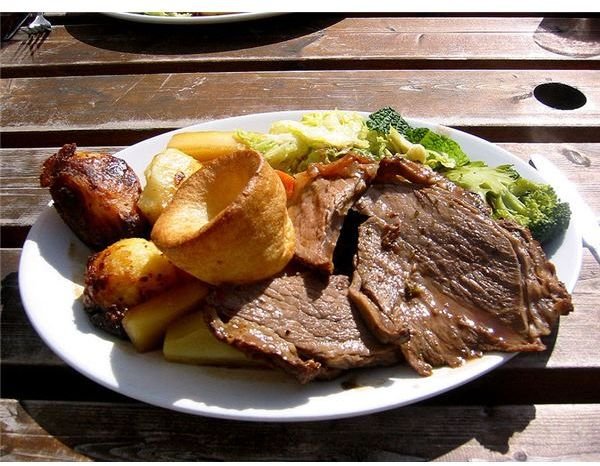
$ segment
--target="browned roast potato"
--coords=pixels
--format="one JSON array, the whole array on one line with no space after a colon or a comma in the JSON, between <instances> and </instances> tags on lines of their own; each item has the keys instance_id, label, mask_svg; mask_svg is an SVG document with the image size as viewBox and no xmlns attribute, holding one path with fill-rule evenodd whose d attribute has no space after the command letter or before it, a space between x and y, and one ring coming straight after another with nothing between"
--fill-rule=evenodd
<instances>
[{"instance_id":1,"label":"browned roast potato","mask_svg":"<svg viewBox=\"0 0 600 466\"><path fill-rule=\"evenodd\" d=\"M76 144L66 144L58 152L47 159L44 163L40 179L41 186L49 188L56 209L64 221L81 240L92 249L99 250L122 238L147 236L149 227L147 220L136 205L141 192L141 186L136 174L123 160L105 153L86 152L76 151Z\"/></svg>"},{"instance_id":2,"label":"browned roast potato","mask_svg":"<svg viewBox=\"0 0 600 466\"><path fill-rule=\"evenodd\" d=\"M118 241L89 257L86 270L83 303L94 325L116 335L125 337L121 324L121 320L129 309L165 292L171 288L193 280L191 276L175 267L153 243L143 238L127 238Z\"/></svg>"}]
</instances>

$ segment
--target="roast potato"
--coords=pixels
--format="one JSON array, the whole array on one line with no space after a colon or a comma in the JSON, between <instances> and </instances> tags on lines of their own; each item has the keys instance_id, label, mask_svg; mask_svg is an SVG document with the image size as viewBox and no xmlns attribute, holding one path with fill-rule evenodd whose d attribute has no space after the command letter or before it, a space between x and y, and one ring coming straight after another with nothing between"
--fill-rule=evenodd
<instances>
[{"instance_id":1,"label":"roast potato","mask_svg":"<svg viewBox=\"0 0 600 466\"><path fill-rule=\"evenodd\" d=\"M146 180L146 184L143 189L138 202L138 206L150 222L154 223L158 217L171 200L179 186L193 173L201 168L202 164L192 157L176 149L166 149L166 150L154 156L151 162L144 172Z\"/></svg>"},{"instance_id":2,"label":"roast potato","mask_svg":"<svg viewBox=\"0 0 600 466\"><path fill-rule=\"evenodd\" d=\"M191 280L190 276L173 265L153 243L143 238L127 238L116 242L90 257L87 264L83 297L86 308L103 310L116 309L125 310L159 294L164 293L167 289L187 280Z\"/></svg>"},{"instance_id":3,"label":"roast potato","mask_svg":"<svg viewBox=\"0 0 600 466\"><path fill-rule=\"evenodd\" d=\"M172 322L167 328L163 344L163 355L169 361L191 364L212 365L233 367L252 366L262 365L259 361L251 359L239 350L228 344L217 339L208 328L202 311L197 311L186 315Z\"/></svg>"},{"instance_id":4,"label":"roast potato","mask_svg":"<svg viewBox=\"0 0 600 466\"><path fill-rule=\"evenodd\" d=\"M123 328L137 350L141 352L152 350L161 346L163 338L169 324L178 318L196 309L208 292L208 285L196 280L193 280L182 285L171 288L162 293L131 308L126 312L122 321Z\"/></svg>"},{"instance_id":5,"label":"roast potato","mask_svg":"<svg viewBox=\"0 0 600 466\"><path fill-rule=\"evenodd\" d=\"M201 280L211 284L252 282L271 276L283 269L294 253L295 241L294 229L286 208L286 193L279 177L259 153L251 150L243 150L211 160L184 182L152 228L151 238L157 246L175 265Z\"/></svg>"},{"instance_id":6,"label":"roast potato","mask_svg":"<svg viewBox=\"0 0 600 466\"><path fill-rule=\"evenodd\" d=\"M120 239L127 237L146 236L150 226L136 204L142 189L136 174L123 160L109 154L78 151L75 144L67 144L44 162L40 180L41 187L48 187L56 209L64 221L81 241L94 250L97 251Z\"/></svg>"},{"instance_id":7,"label":"roast potato","mask_svg":"<svg viewBox=\"0 0 600 466\"><path fill-rule=\"evenodd\" d=\"M237 150L243 150L247 147L235 139L233 132L221 131L200 131L196 132L187 132L175 134L168 143L167 147L177 149L189 155L202 162L206 161L229 154Z\"/></svg>"}]
</instances>

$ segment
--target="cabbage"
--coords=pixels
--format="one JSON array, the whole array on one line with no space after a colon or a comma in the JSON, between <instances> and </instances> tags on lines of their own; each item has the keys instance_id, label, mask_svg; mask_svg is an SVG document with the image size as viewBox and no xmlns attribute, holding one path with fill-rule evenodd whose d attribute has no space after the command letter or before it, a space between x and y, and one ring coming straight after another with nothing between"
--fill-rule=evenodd
<instances>
[{"instance_id":1,"label":"cabbage","mask_svg":"<svg viewBox=\"0 0 600 466\"><path fill-rule=\"evenodd\" d=\"M356 150L368 156L372 156L370 151L371 143L367 138L369 131L365 123L365 119L357 112L335 110L305 113L299 121L287 120L276 121L272 124L268 133L249 132L240 130L235 133L235 138L248 147L261 153L274 168L293 174L306 169L309 164L317 162L328 163L333 161L352 150Z\"/></svg>"},{"instance_id":2,"label":"cabbage","mask_svg":"<svg viewBox=\"0 0 600 466\"><path fill-rule=\"evenodd\" d=\"M272 167L284 171L292 173L296 172L300 161L305 158L309 151L308 146L300 139L291 133L271 134L239 130L233 135L237 140L252 149L262 154Z\"/></svg>"},{"instance_id":3,"label":"cabbage","mask_svg":"<svg viewBox=\"0 0 600 466\"><path fill-rule=\"evenodd\" d=\"M284 120L278 121L272 124L270 132L274 134L290 133L302 140L312 149L330 147L341 149L352 147L368 149L369 143L366 138L368 131L363 117L357 112L333 110L329 111L315 112L304 114L300 121Z\"/></svg>"}]
</instances>

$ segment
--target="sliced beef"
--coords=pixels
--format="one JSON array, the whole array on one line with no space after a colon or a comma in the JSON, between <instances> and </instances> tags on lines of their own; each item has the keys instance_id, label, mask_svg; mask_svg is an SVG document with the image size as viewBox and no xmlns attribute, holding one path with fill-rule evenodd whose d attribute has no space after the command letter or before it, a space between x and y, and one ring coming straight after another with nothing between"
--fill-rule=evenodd
<instances>
[{"instance_id":1,"label":"sliced beef","mask_svg":"<svg viewBox=\"0 0 600 466\"><path fill-rule=\"evenodd\" d=\"M544 349L540 336L547 335L560 314L565 314L572 310L571 299L539 245L524 228L509 222L498 222L491 218L489 211L476 197L419 164L400 159L382 161L376 181L356 204L357 211L369 218L359 228L359 240L350 294L379 340L398 344L409 363L422 375L430 375L432 366L449 365L453 367L486 351L535 351ZM408 331L410 335L409 341L397 340Z\"/></svg>"},{"instance_id":2,"label":"sliced beef","mask_svg":"<svg viewBox=\"0 0 600 466\"><path fill-rule=\"evenodd\" d=\"M523 280L524 292L527 297L527 313L528 331L532 338L550 334L560 315L566 315L574 309L570 296L567 292L563 283L558 280L554 265L548 261L541 246L532 236L529 230L512 222L502 221L502 226L512 234L510 238L521 265Z\"/></svg>"},{"instance_id":3,"label":"sliced beef","mask_svg":"<svg viewBox=\"0 0 600 466\"><path fill-rule=\"evenodd\" d=\"M208 296L204 307L210 327L217 338L230 344L253 357L261 359L292 374L303 383L318 378L328 378L339 374L341 370L367 366L392 364L401 357L398 348L380 343L369 331L363 323L358 312L348 298L349 279L341 274L324 277L306 272L288 273L251 285L218 287Z\"/></svg>"},{"instance_id":4,"label":"sliced beef","mask_svg":"<svg viewBox=\"0 0 600 466\"><path fill-rule=\"evenodd\" d=\"M353 204L366 190L370 181L377 171L377 165L355 154L348 154L336 162L329 164L314 164L305 172L297 176L297 187L293 198L287 208L296 232L296 260L308 266L331 274L334 269L333 258L334 250L346 215Z\"/></svg>"}]
</instances>

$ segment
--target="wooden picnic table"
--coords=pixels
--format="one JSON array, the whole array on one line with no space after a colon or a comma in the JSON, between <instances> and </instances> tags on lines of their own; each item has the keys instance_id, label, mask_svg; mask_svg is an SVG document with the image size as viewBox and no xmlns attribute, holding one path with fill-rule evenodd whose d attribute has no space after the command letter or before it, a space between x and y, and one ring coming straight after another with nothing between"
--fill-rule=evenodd
<instances>
[{"instance_id":1,"label":"wooden picnic table","mask_svg":"<svg viewBox=\"0 0 600 466\"><path fill-rule=\"evenodd\" d=\"M21 249L28 232L50 200L49 192L38 185L41 163L64 143L76 142L81 149L98 148L113 154L128 145L176 128L226 117L281 110L312 109L374 110L390 105L408 116L444 124L488 139L526 161L532 153L543 153L560 167L600 216L600 23L599 19L553 15L434 15L303 13L221 25L167 26L128 22L97 14L50 14L51 32L30 37L20 32L1 46L1 268L2 272L0 444L2 460L163 460L303 460L375 461L380 460L600 460L600 266L585 248L581 273L572 294L575 311L561 320L557 331L546 340L549 350L538 354L522 354L484 376L440 396L408 406L352 418L304 422L252 422L184 414L136 401L100 386L64 363L48 348L29 323L18 292L18 267ZM535 95L537 85L556 82L578 89L585 97L584 105L571 110L552 108L554 95L544 105Z\"/></svg>"}]
</instances>

